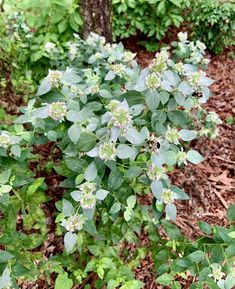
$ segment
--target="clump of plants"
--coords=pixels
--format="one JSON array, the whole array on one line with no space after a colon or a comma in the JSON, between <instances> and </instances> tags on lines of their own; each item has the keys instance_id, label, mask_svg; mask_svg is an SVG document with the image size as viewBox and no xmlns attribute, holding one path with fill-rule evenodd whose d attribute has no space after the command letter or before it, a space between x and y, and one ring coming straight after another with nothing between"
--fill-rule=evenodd
<instances>
[{"instance_id":1,"label":"clump of plants","mask_svg":"<svg viewBox=\"0 0 235 289\"><path fill-rule=\"evenodd\" d=\"M168 0L163 1L159 0L143 0L139 1L127 0L113 0L113 11L114 9L113 24L114 38L117 39L121 38L122 39L135 35L140 32L148 38L148 41L144 41L142 42L149 51L156 51L158 46L157 41L161 40L164 37L170 26L179 27L184 20L183 15L185 9L190 5L190 1L186 0L180 0L176 1Z\"/></svg>"},{"instance_id":2,"label":"clump of plants","mask_svg":"<svg viewBox=\"0 0 235 289\"><path fill-rule=\"evenodd\" d=\"M193 33L196 39L200 39L202 41L206 44L207 48L216 53L222 53L224 49L230 45L234 45L235 31L235 5L234 1L211 0L205 1L192 1L192 7L191 11L189 15L189 20L192 26Z\"/></svg>"},{"instance_id":3,"label":"clump of plants","mask_svg":"<svg viewBox=\"0 0 235 289\"><path fill-rule=\"evenodd\" d=\"M181 189L170 182L168 174L175 166L183 166L189 163L197 164L203 160L202 155L190 147L190 141L201 136L215 137L220 119L214 112L208 113L200 106L211 96L208 86L214 82L206 76L205 69L208 62L205 58L204 45L200 42L193 43L188 41L186 33L179 33L179 42L172 43L172 48L166 48L157 54L148 67L142 70L135 60L135 54L125 50L122 44L107 44L104 38L92 33L85 41L78 36L70 43L73 47L80 47L73 53L68 54L67 66L65 70L51 69L41 83L35 99L31 100L22 112L11 131L1 131L0 142L0 154L7 167L10 161L20 167L33 157L29 150L35 145L52 142L61 150L61 158L53 164L53 168L63 179L60 184L64 191L63 198L55 204L58 211L55 221L57 225L56 236L64 236L65 253L51 256L46 262L38 252L34 268L35 254L29 254L31 262L27 265L21 259L20 264L28 269L27 273L14 269L15 264L19 264L14 245L8 243L4 230L0 242L4 239L5 251L4 271L1 282L5 281L4 286L11 286L14 280L30 280L30 272L34 272L34 279L42 275L50 283L50 273L57 273L55 289L71 288L73 284L86 284L86 288L113 288L130 289L143 288L144 284L135 278L134 270L140 265L140 261L148 255L154 259L157 283L174 288L180 288L179 277L195 276L192 288L202 288L205 284L220 288L231 289L235 282L232 257L233 253L234 217L232 208L228 214L231 224L230 229L201 223L201 228L207 236L194 242L187 240L173 223L177 217L177 200L188 200L187 194ZM31 202L37 206L48 200L44 198L45 183L43 178L37 178L33 183L30 174L25 182L15 183L18 171L4 172L8 176L4 178L2 196L11 202L1 202L1 210L8 211L10 204L14 205L11 193L13 191L20 204L27 203L27 210L15 211L23 218L25 228L34 228L44 236L45 228L40 221L44 219L40 211L38 217L32 221ZM147 234L149 241L149 246L140 246L138 238L139 234ZM130 256L128 250L122 249L128 243L137 243L137 250ZM42 240L31 237L27 249L40 245ZM163 238L159 233L161 227L169 238ZM17 231L14 224L13 231Z\"/></svg>"}]
</instances>

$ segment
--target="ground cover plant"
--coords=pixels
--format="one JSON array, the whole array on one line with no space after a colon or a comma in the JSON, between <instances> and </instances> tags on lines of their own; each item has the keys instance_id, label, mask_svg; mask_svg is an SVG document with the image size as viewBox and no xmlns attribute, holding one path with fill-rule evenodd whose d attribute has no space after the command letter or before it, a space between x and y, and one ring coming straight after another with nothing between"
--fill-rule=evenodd
<instances>
[{"instance_id":1,"label":"ground cover plant","mask_svg":"<svg viewBox=\"0 0 235 289\"><path fill-rule=\"evenodd\" d=\"M187 240L173 223L176 219L177 201L189 199L184 191L169 182L168 173L176 166L183 166L189 163L198 164L204 157L190 147L190 141L201 136L216 137L218 125L221 121L214 111L207 113L201 106L210 96L209 86L213 81L204 74L207 63L204 44L198 41L194 43L187 41L187 33L179 33L179 42L172 43L172 48L162 50L143 71L135 60L135 54L124 50L122 44L107 44L103 38L93 33L84 41L77 34L71 45L77 49L64 60L64 70L59 67L50 70L39 86L36 99L30 100L11 128L2 127L0 139L1 149L1 222L2 228L0 240L2 247L0 255L2 273L0 288L15 287L23 281L34 281L42 277L50 284L52 273L56 273L55 288L71 288L74 284L89 288L141 288L145 285L134 277L134 270L145 256L149 255L154 259L157 283L172 288L181 288L179 279L194 275L194 283L190 288L202 288L206 284L212 288L234 288L234 206L228 210L229 227L211 226L205 223L199 225L205 236L195 241ZM43 170L44 174L55 172L59 175L61 193L54 192L57 199L56 234L64 238L64 252L44 258L40 248L48 238L45 213L40 206L55 196L45 194L47 187L43 177L38 175L38 170ZM32 154L33 147L45 144L57 147L60 156L37 169L32 169L32 165L39 157ZM146 246L139 244L139 234L147 234L150 243ZM138 244L137 249L130 255L126 247L131 243Z\"/></svg>"}]
</instances>

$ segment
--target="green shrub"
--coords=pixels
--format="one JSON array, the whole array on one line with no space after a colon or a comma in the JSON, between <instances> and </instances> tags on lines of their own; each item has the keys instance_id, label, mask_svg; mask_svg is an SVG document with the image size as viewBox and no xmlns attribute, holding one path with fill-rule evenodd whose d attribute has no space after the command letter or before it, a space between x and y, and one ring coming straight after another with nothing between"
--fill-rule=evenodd
<instances>
[{"instance_id":1,"label":"green shrub","mask_svg":"<svg viewBox=\"0 0 235 289\"><path fill-rule=\"evenodd\" d=\"M235 2L233 1L209 0L205 1L201 0L193 1L192 2L192 7L191 11L189 15L189 21L192 25L192 30L194 35L196 39L200 39L202 41L206 44L207 48L216 53L221 53L226 47L235 43Z\"/></svg>"},{"instance_id":2,"label":"green shrub","mask_svg":"<svg viewBox=\"0 0 235 289\"><path fill-rule=\"evenodd\" d=\"M146 47L150 50L156 50L157 46L156 45L157 40L161 40L165 35L170 26L174 26L179 27L183 20L183 11L189 4L189 0L163 0L165 1L157 0L140 0L136 1L132 0L113 0L114 17L113 15L114 38L124 39L137 34L140 31L150 39L146 43ZM152 42L152 46L150 45Z\"/></svg>"},{"instance_id":3,"label":"green shrub","mask_svg":"<svg viewBox=\"0 0 235 289\"><path fill-rule=\"evenodd\" d=\"M104 38L91 34L87 40L82 40L77 36L71 44L79 48L74 55L69 54L68 68L64 70L50 70L38 89L37 98L30 101L9 131L3 130L0 135L1 174L0 178L1 188L0 208L5 217L1 220L2 233L0 241L5 247L6 251L0 251L3 265L1 280L3 287L16 280L36 280L41 274L49 282L50 273L54 272L58 274L55 285L56 289L71 288L73 284L89 283L90 278L95 277L95 288L108 288L135 289L142 288L144 284L136 279L133 271L140 265L140 260L150 254L154 261L158 284L179 288L178 276L186 277L189 273L195 277L195 283L192 288L201 288L205 285L231 289L234 284L233 253L234 225L226 228L201 223L200 228L207 236L193 242L188 241L171 221L176 219L176 200L187 200L188 197L184 191L170 183L167 173L175 166L185 165L189 162L196 164L204 159L198 152L189 148L190 141L201 135L209 135L214 136L217 124L221 122L217 115L211 111L208 115L199 103L207 101L210 94L208 87L213 81L205 76L204 45L198 41L196 44L188 42L186 33L179 33L179 43L173 43L173 52L162 50L146 69L142 70L134 59L135 54L124 50L122 44L106 44ZM27 168L28 161L36 158L29 152L34 144L45 144L51 141L61 150L61 158L53 164L54 170L64 179L59 185L65 192L63 198L55 204L58 211L55 221L57 225L56 235L64 235L65 253L50 257L46 262L40 252L29 251L40 246L46 236L44 217L39 205L47 200L43 192L46 188L43 178L32 179L32 174ZM36 230L36 234L25 234L16 230L16 215L22 217L24 230ZM138 237L142 232L149 237L149 246L141 246L138 241ZM132 256L121 244L136 243L138 247ZM152 196L148 205L143 205L141 201L150 193ZM169 238L162 238L157 231L161 226ZM228 213L230 222L234 222L234 207ZM26 250L27 258L18 253ZM25 170L19 168L26 166Z\"/></svg>"}]
</instances>

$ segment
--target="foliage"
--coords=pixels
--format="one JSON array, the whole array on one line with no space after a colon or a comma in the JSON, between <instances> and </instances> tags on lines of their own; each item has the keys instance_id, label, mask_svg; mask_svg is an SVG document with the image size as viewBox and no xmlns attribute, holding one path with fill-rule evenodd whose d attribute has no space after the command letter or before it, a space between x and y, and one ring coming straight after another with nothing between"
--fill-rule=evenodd
<instances>
[{"instance_id":1,"label":"foliage","mask_svg":"<svg viewBox=\"0 0 235 289\"><path fill-rule=\"evenodd\" d=\"M23 112L7 130L3 126L0 137L1 173L0 177L1 189L0 206L4 217L1 221L1 234L0 241L4 246L5 250L0 251L2 274L0 281L1 288L23 280L35 280L43 275L49 283L52 271L57 274L55 289L71 288L73 284L89 284L95 280L95 288L101 288L105 285L110 289L118 287L138 289L143 287L143 283L135 279L134 271L148 254L154 259L157 276L156 283L175 288L179 288L178 276L185 278L190 273L197 281L193 288L199 288L207 284L213 288L230 288L234 285L233 258L234 207L228 212L231 228L213 227L203 222L200 226L207 236L194 242L188 241L170 221L176 219L176 200L187 200L188 197L184 191L170 183L167 173L175 166L185 165L189 162L196 164L204 159L199 152L189 148L190 141L201 135L215 137L216 127L221 121L214 112L208 113L199 105L207 100L210 94L208 87L212 82L201 69L206 67L204 47L202 43L189 43L185 33L179 33L179 43L172 43L174 51L162 50L146 69L142 70L134 59L135 54L124 50L122 44L106 44L104 38L91 34L87 40L82 40L77 36L70 44L79 48L64 61L65 70L49 70L47 77L43 79L38 89L37 98L29 101ZM55 170L63 179L59 186L64 189L64 197L57 202L56 231L57 236L64 235L65 252L51 257L45 261L39 249L47 236L44 213L40 205L50 200L45 194L46 186L43 177L36 177L27 164L39 158L30 152L34 145L54 142L61 152L61 160L40 170ZM148 235L149 245L142 247L138 240L140 234ZM139 246L131 256L125 246L132 242ZM151 203L144 205L141 200L151 193ZM161 226L169 238L164 238L157 232Z\"/></svg>"},{"instance_id":2,"label":"foliage","mask_svg":"<svg viewBox=\"0 0 235 289\"><path fill-rule=\"evenodd\" d=\"M191 11L189 15L189 20L192 26L193 33L196 39L203 41L210 50L216 53L221 53L228 46L234 44L235 32L235 2L231 1L211 0L205 1L199 0L201 1L192 1L192 6Z\"/></svg>"},{"instance_id":3,"label":"foliage","mask_svg":"<svg viewBox=\"0 0 235 289\"><path fill-rule=\"evenodd\" d=\"M179 27L183 20L183 11L189 4L189 0L163 0L165 1L157 0L141 0L137 1L131 0L113 0L114 18L113 22L114 30L114 39L121 38L121 39L136 35L139 30L141 32L148 37L148 41L145 44L147 49L154 51L157 49L157 40L161 40L165 35L170 26L174 26Z\"/></svg>"}]
</instances>

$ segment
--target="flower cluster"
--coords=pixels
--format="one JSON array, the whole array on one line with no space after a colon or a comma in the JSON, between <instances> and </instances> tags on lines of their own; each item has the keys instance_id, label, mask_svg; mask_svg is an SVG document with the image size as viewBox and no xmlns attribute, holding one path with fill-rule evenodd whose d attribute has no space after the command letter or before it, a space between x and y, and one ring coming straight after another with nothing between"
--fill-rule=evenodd
<instances>
[{"instance_id":1,"label":"flower cluster","mask_svg":"<svg viewBox=\"0 0 235 289\"><path fill-rule=\"evenodd\" d=\"M221 267L222 266L216 263L212 263L210 267L212 268L212 273L207 276L212 277L217 281L218 280L224 279L222 278L226 275L224 274L226 273L222 272Z\"/></svg>"},{"instance_id":2,"label":"flower cluster","mask_svg":"<svg viewBox=\"0 0 235 289\"><path fill-rule=\"evenodd\" d=\"M165 134L165 139L170 143L174 143L172 144L178 145L179 143L180 134L179 133L177 129L176 128L172 128L168 126L167 130Z\"/></svg>"},{"instance_id":3,"label":"flower cluster","mask_svg":"<svg viewBox=\"0 0 235 289\"><path fill-rule=\"evenodd\" d=\"M111 127L113 126L118 128L121 129L121 133L123 134L125 133L127 128L132 124L132 119L130 114L129 113L128 109L120 107L118 107L113 111L111 119L109 123L110 128Z\"/></svg>"},{"instance_id":4,"label":"flower cluster","mask_svg":"<svg viewBox=\"0 0 235 289\"><path fill-rule=\"evenodd\" d=\"M149 66L150 71L157 73L161 73L165 70L167 69L167 61L169 57L169 55L167 51L166 50L162 50L162 51L156 54L155 56L156 56L152 61Z\"/></svg>"},{"instance_id":5,"label":"flower cluster","mask_svg":"<svg viewBox=\"0 0 235 289\"><path fill-rule=\"evenodd\" d=\"M160 86L161 80L160 75L154 72L150 74L146 77L146 86L150 89L156 89Z\"/></svg>"},{"instance_id":6,"label":"flower cluster","mask_svg":"<svg viewBox=\"0 0 235 289\"><path fill-rule=\"evenodd\" d=\"M46 52L49 54L57 53L58 51L57 47L56 49L56 44L52 42L47 42L44 47Z\"/></svg>"},{"instance_id":7,"label":"flower cluster","mask_svg":"<svg viewBox=\"0 0 235 289\"><path fill-rule=\"evenodd\" d=\"M187 165L187 153L183 151L179 151L181 152L178 152L176 157L177 161L177 163L180 167L181 164Z\"/></svg>"},{"instance_id":8,"label":"flower cluster","mask_svg":"<svg viewBox=\"0 0 235 289\"><path fill-rule=\"evenodd\" d=\"M49 116L53 119L59 121L63 121L67 114L67 106L65 102L53 102L49 107Z\"/></svg>"},{"instance_id":9,"label":"flower cluster","mask_svg":"<svg viewBox=\"0 0 235 289\"><path fill-rule=\"evenodd\" d=\"M161 199L162 203L166 204L170 204L174 203L175 199L175 195L173 191L169 189L163 189Z\"/></svg>"},{"instance_id":10,"label":"flower cluster","mask_svg":"<svg viewBox=\"0 0 235 289\"><path fill-rule=\"evenodd\" d=\"M201 84L201 79L204 75L205 77L205 72L203 71L197 71L199 72L194 72L188 76L188 81L191 86L195 89L199 89Z\"/></svg>"},{"instance_id":11,"label":"flower cluster","mask_svg":"<svg viewBox=\"0 0 235 289\"><path fill-rule=\"evenodd\" d=\"M46 75L46 80L53 86L57 86L59 85L61 81L63 76L63 72L62 72L58 70L50 70L50 68L47 77Z\"/></svg>"},{"instance_id":12,"label":"flower cluster","mask_svg":"<svg viewBox=\"0 0 235 289\"><path fill-rule=\"evenodd\" d=\"M174 68L176 71L177 72L179 73L177 74L183 75L184 73L184 67L182 62L179 62L175 64Z\"/></svg>"},{"instance_id":13,"label":"flower cluster","mask_svg":"<svg viewBox=\"0 0 235 289\"><path fill-rule=\"evenodd\" d=\"M96 199L95 195L91 194L85 194L81 197L80 202L80 204L83 209L89 209L94 208L96 203Z\"/></svg>"},{"instance_id":14,"label":"flower cluster","mask_svg":"<svg viewBox=\"0 0 235 289\"><path fill-rule=\"evenodd\" d=\"M165 172L166 172L165 168L161 167L161 168L158 167L153 164L151 164L148 168L147 175L149 178L149 179L153 181L162 179L166 179L168 178Z\"/></svg>"},{"instance_id":15,"label":"flower cluster","mask_svg":"<svg viewBox=\"0 0 235 289\"><path fill-rule=\"evenodd\" d=\"M95 183L90 182L86 182L82 184L79 186L79 188L83 194L89 194L93 193L96 189L96 187Z\"/></svg>"},{"instance_id":16,"label":"flower cluster","mask_svg":"<svg viewBox=\"0 0 235 289\"><path fill-rule=\"evenodd\" d=\"M101 159L105 161L111 160L115 160L116 156L116 148L114 143L108 142L106 143L104 143L99 146L99 152L98 154L100 158Z\"/></svg>"},{"instance_id":17,"label":"flower cluster","mask_svg":"<svg viewBox=\"0 0 235 289\"><path fill-rule=\"evenodd\" d=\"M125 62L129 62L133 60L136 56L136 53L133 53L129 51L125 51L123 55L123 61Z\"/></svg>"},{"instance_id":18,"label":"flower cluster","mask_svg":"<svg viewBox=\"0 0 235 289\"><path fill-rule=\"evenodd\" d=\"M9 133L5 132L1 132L0 137L0 147L6 148L12 144L12 143Z\"/></svg>"},{"instance_id":19,"label":"flower cluster","mask_svg":"<svg viewBox=\"0 0 235 289\"><path fill-rule=\"evenodd\" d=\"M216 125L218 125L222 124L222 121L216 112L209 112L206 118L206 119L207 122L211 122Z\"/></svg>"},{"instance_id":20,"label":"flower cluster","mask_svg":"<svg viewBox=\"0 0 235 289\"><path fill-rule=\"evenodd\" d=\"M68 52L69 56L69 58L73 61L76 57L78 53L78 44L74 42L71 42L71 41L67 43L67 46L69 50Z\"/></svg>"},{"instance_id":21,"label":"flower cluster","mask_svg":"<svg viewBox=\"0 0 235 289\"><path fill-rule=\"evenodd\" d=\"M125 65L121 64L113 64L109 66L111 67L110 68L117 76L122 77L123 77L123 76L125 73Z\"/></svg>"},{"instance_id":22,"label":"flower cluster","mask_svg":"<svg viewBox=\"0 0 235 289\"><path fill-rule=\"evenodd\" d=\"M83 227L84 221L84 216L80 214L75 214L71 216L66 220L65 218L61 223L61 224L67 231L71 232L80 231Z\"/></svg>"}]
</instances>

